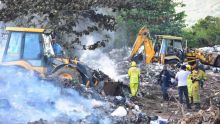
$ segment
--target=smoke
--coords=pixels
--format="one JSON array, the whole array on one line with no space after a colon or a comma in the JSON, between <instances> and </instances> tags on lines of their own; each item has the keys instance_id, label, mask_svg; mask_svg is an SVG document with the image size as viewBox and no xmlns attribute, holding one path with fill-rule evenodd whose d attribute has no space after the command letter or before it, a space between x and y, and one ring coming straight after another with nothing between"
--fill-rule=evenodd
<instances>
[{"instance_id":1,"label":"smoke","mask_svg":"<svg viewBox=\"0 0 220 124\"><path fill-rule=\"evenodd\" d=\"M41 118L48 121L52 123L57 122L60 118L64 118L69 121L76 122L87 117L97 113L93 107L98 105L102 106L106 105L103 102L89 99L86 99L78 94L79 93L71 89L62 89L53 85L52 83L39 79L34 73L26 72L23 69L13 68L0 69L0 123L25 123L35 121L41 119ZM101 122L102 120L98 121Z\"/></svg>"},{"instance_id":2,"label":"smoke","mask_svg":"<svg viewBox=\"0 0 220 124\"><path fill-rule=\"evenodd\" d=\"M85 63L90 67L94 69L98 69L102 71L110 77L115 80L119 80L119 77L117 71L117 66L116 62L109 57L109 54L108 54L111 49L111 42L113 41L109 41L106 48L100 48L93 50L81 50L80 53L80 60ZM114 37L114 32L96 33L95 32L91 34L91 35L83 37L82 40L85 45L90 45L103 38L103 34L107 34L111 36L112 37L110 38ZM111 40L113 39L109 39Z\"/></svg>"},{"instance_id":3,"label":"smoke","mask_svg":"<svg viewBox=\"0 0 220 124\"><path fill-rule=\"evenodd\" d=\"M4 3L3 4L1 0L0 3L0 10L1 10L7 7Z\"/></svg>"},{"instance_id":4,"label":"smoke","mask_svg":"<svg viewBox=\"0 0 220 124\"><path fill-rule=\"evenodd\" d=\"M3 22L0 21L0 60L2 60L3 52L4 54L4 49L6 44L7 38L6 32L4 30L5 26Z\"/></svg>"}]
</instances>

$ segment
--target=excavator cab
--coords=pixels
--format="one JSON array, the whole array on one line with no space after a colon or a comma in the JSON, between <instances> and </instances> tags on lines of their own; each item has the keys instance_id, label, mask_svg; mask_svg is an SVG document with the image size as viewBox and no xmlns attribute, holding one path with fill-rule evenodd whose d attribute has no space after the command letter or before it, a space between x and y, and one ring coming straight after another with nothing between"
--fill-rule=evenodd
<instances>
[{"instance_id":1,"label":"excavator cab","mask_svg":"<svg viewBox=\"0 0 220 124\"><path fill-rule=\"evenodd\" d=\"M1 62L1 65L13 65L23 67L29 70L33 70L43 74L46 73L47 69L44 65L45 65L44 61L43 60L44 56L43 51L43 41L42 34L44 31L44 29L27 28L7 27L6 30L9 31L8 41L7 41L3 55Z\"/></svg>"},{"instance_id":2,"label":"excavator cab","mask_svg":"<svg viewBox=\"0 0 220 124\"><path fill-rule=\"evenodd\" d=\"M184 58L184 51L182 45L182 37L179 37L167 35L156 35L156 41L154 45L155 52L156 54L155 58L157 58L157 60L164 64L175 64L179 62L182 62Z\"/></svg>"}]
</instances>

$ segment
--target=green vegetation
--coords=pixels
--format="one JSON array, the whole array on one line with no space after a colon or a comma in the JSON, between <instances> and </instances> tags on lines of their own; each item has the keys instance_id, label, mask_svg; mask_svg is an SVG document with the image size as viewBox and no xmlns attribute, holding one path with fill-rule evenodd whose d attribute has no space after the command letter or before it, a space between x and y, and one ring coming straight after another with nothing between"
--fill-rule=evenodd
<instances>
[{"instance_id":1,"label":"green vegetation","mask_svg":"<svg viewBox=\"0 0 220 124\"><path fill-rule=\"evenodd\" d=\"M176 5L177 6L185 6L181 3L177 3L172 0L130 0L130 6L125 9L123 9L118 13L120 13L118 17L117 18L119 26L124 25L126 26L127 34L130 38L128 39L129 41L128 45L132 45L135 40L138 31L142 26L146 25L150 30L151 35L153 36L156 34L164 34L175 35L180 36L182 33L182 29L185 25L183 18L184 18L185 14L184 12L177 13L175 10Z\"/></svg>"},{"instance_id":2,"label":"green vegetation","mask_svg":"<svg viewBox=\"0 0 220 124\"><path fill-rule=\"evenodd\" d=\"M197 47L212 46L218 44L220 44L220 18L218 17L207 16L205 19L202 19L200 20L194 25L190 28L184 29L184 33L183 34L184 38L188 40L190 42L188 42L190 47Z\"/></svg>"}]
</instances>

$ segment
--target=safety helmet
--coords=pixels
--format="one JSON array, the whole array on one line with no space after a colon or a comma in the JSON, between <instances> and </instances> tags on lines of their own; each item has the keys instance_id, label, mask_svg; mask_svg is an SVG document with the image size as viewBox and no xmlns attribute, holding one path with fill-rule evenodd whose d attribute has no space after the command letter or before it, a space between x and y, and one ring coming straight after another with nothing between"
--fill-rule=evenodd
<instances>
[{"instance_id":1,"label":"safety helmet","mask_svg":"<svg viewBox=\"0 0 220 124\"><path fill-rule=\"evenodd\" d=\"M189 71L191 70L191 66L190 65L186 65L186 70Z\"/></svg>"},{"instance_id":2,"label":"safety helmet","mask_svg":"<svg viewBox=\"0 0 220 124\"><path fill-rule=\"evenodd\" d=\"M133 67L136 67L137 66L135 61L133 61L129 64Z\"/></svg>"}]
</instances>

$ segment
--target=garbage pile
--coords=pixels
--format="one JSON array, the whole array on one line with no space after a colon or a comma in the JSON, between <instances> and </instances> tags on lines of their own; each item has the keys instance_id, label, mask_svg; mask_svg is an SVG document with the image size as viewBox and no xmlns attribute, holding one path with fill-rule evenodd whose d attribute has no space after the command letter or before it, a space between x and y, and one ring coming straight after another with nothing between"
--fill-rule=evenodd
<instances>
[{"instance_id":1,"label":"garbage pile","mask_svg":"<svg viewBox=\"0 0 220 124\"><path fill-rule=\"evenodd\" d=\"M57 123L77 123L84 122L89 124L93 118L95 123L105 123L107 124L112 122L111 120L110 114L113 110L110 109L110 104L103 99L97 92L83 88L83 90L78 90L67 88L59 87L55 85L51 82L39 79L35 74L35 73L21 69L12 67L14 68L0 69L1 78L0 85L0 123L21 123L34 122L40 120L40 122ZM83 94L85 95L80 95L80 93Z\"/></svg>"},{"instance_id":2,"label":"garbage pile","mask_svg":"<svg viewBox=\"0 0 220 124\"><path fill-rule=\"evenodd\" d=\"M126 48L117 49L113 49L109 54L110 58L116 61L117 63L117 70L119 75L122 75L122 78L125 84L129 83L128 82L127 72L130 67L129 56L130 49L125 47ZM161 71L163 67L164 66L157 63L147 64L146 65L144 59L143 61L138 63L138 67L141 68L141 74L142 78L141 82L146 83L153 83L153 84L157 82L158 76Z\"/></svg>"},{"instance_id":3,"label":"garbage pile","mask_svg":"<svg viewBox=\"0 0 220 124\"><path fill-rule=\"evenodd\" d=\"M126 96L117 96L105 95L98 93L96 89L92 87L91 88L87 88L83 85L80 86L76 85L72 85L71 89L78 92L81 96L87 99L93 99L92 104L94 109L101 112L101 113L93 115L90 115L83 119L74 122L74 123L78 123L91 124L100 123L100 118L102 121L102 123L106 124L129 123L133 123L148 124L153 118L155 121L155 117L152 117L146 113L142 112L140 106L135 103L128 97L125 97L129 95L127 93ZM29 124L48 124L51 122L50 121L42 119L37 120L32 122L29 122ZM61 119L56 122L69 123L73 123L72 121L64 118ZM108 104L107 108L103 107L103 103ZM65 79L65 83L61 82L59 83L64 84L68 81L66 80ZM103 120L107 117L106 121ZM127 92L129 91L124 91Z\"/></svg>"},{"instance_id":4,"label":"garbage pile","mask_svg":"<svg viewBox=\"0 0 220 124\"><path fill-rule=\"evenodd\" d=\"M199 48L202 50L206 52L219 52L220 54L220 45L216 45L212 47L207 47Z\"/></svg>"},{"instance_id":5,"label":"garbage pile","mask_svg":"<svg viewBox=\"0 0 220 124\"><path fill-rule=\"evenodd\" d=\"M96 91L94 88L87 88L83 85L79 86L77 85L73 85L69 88L59 87L52 82L48 82L40 79L32 72L26 71L22 69L17 69L9 68L3 73L3 69L0 70L1 74L0 93L3 95L0 95L0 122L12 123L17 122L21 123L38 124L63 123L95 124L98 123L108 124L125 123L131 123L142 122L146 123L149 119L147 114L141 112L139 106L135 104L128 98L120 96L104 96ZM65 83L59 82L63 85ZM16 87L16 90L13 88Z\"/></svg>"},{"instance_id":6,"label":"garbage pile","mask_svg":"<svg viewBox=\"0 0 220 124\"><path fill-rule=\"evenodd\" d=\"M203 123L212 124L219 124L220 122L220 112L219 108L215 106L211 106L209 109L205 110L200 110L198 113L185 115L185 117L181 119L178 123L179 124L199 124Z\"/></svg>"}]
</instances>

